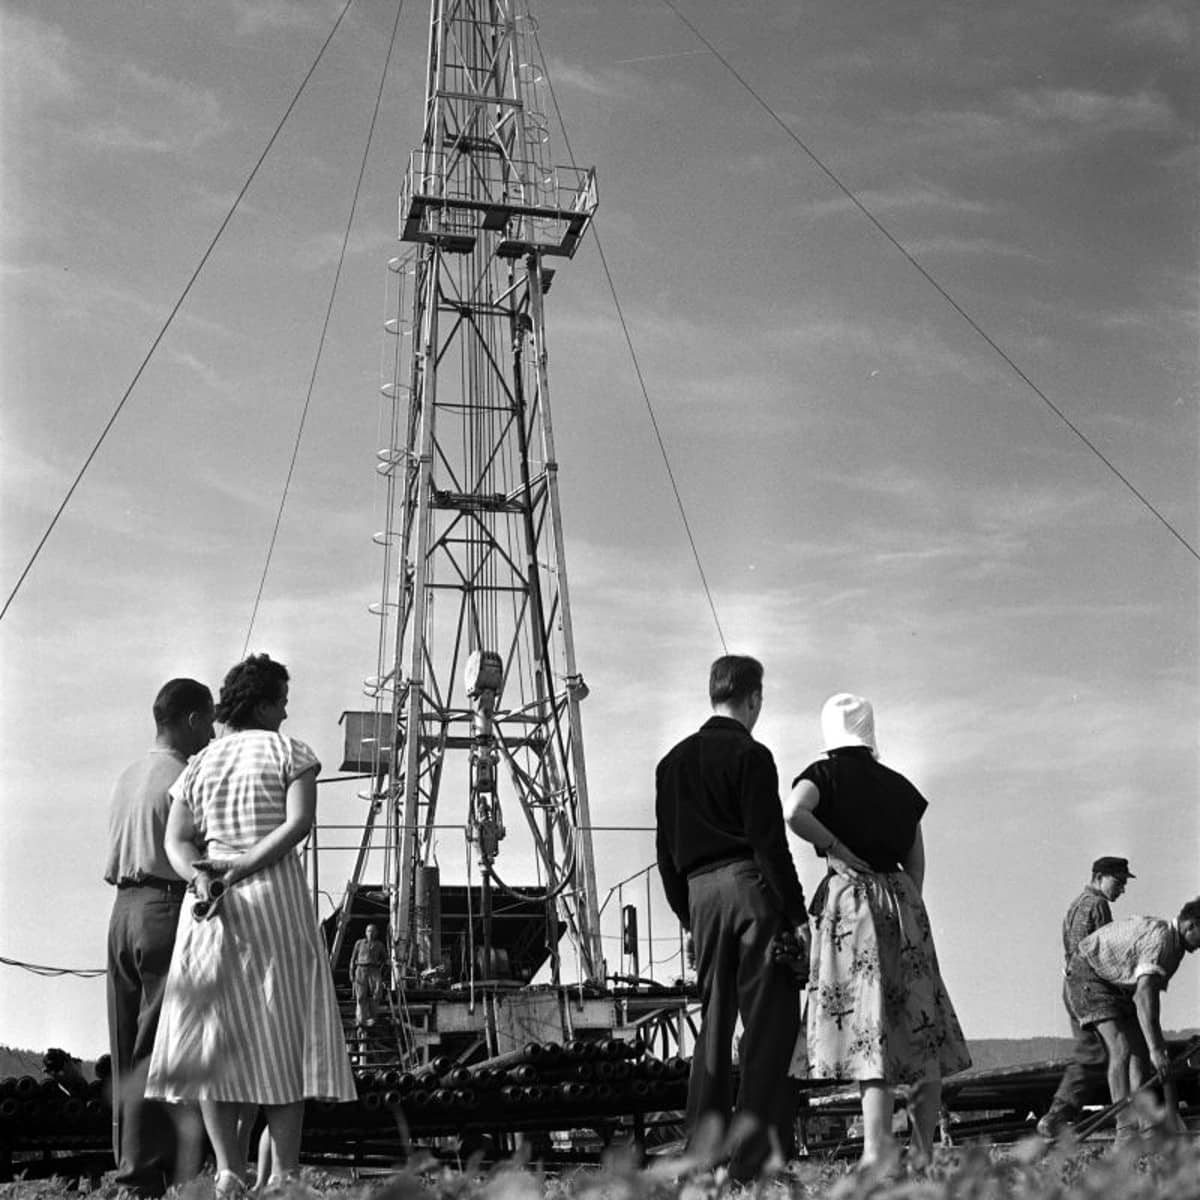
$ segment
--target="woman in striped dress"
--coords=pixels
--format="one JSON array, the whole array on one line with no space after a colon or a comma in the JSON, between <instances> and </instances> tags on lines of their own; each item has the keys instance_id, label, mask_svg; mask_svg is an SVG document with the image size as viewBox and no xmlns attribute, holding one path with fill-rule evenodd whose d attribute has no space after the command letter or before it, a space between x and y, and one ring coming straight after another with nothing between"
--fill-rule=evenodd
<instances>
[{"instance_id":1,"label":"woman in striped dress","mask_svg":"<svg viewBox=\"0 0 1200 1200\"><path fill-rule=\"evenodd\" d=\"M238 1139L238 1121L247 1107L264 1107L272 1149L273 1181L297 1170L305 1097L353 1101L355 1091L330 970L295 847L307 836L315 816L318 759L305 743L279 733L288 702L288 672L266 655L256 655L233 667L225 677L215 715L228 731L193 758L172 789L165 848L177 873L190 881L199 901L209 899L211 880L220 879L226 888L207 918L198 918L186 903L181 916L148 1078L147 1096L175 1102L198 1101L216 1157L218 1195L227 1196L241 1191L244 1154Z\"/></svg>"}]
</instances>

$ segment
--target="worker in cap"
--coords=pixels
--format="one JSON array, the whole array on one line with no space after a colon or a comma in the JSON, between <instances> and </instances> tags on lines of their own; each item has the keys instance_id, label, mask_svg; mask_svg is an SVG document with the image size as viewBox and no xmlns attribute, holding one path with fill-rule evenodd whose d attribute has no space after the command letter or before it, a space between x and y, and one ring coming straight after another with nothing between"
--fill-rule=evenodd
<instances>
[{"instance_id":1,"label":"worker in cap","mask_svg":"<svg viewBox=\"0 0 1200 1200\"><path fill-rule=\"evenodd\" d=\"M1063 998L1074 1038L1071 1062L1064 1073L1048 1111L1038 1122L1037 1129L1042 1136L1053 1139L1079 1119L1088 1087L1088 1074L1105 1071L1107 1058L1103 1042L1095 1028L1082 1028L1067 999L1064 980ZM1113 920L1111 905L1124 893L1128 879L1135 878L1125 857L1107 856L1098 857L1092 864L1090 882L1070 906L1062 924L1062 939L1065 963L1069 961L1083 938Z\"/></svg>"}]
</instances>

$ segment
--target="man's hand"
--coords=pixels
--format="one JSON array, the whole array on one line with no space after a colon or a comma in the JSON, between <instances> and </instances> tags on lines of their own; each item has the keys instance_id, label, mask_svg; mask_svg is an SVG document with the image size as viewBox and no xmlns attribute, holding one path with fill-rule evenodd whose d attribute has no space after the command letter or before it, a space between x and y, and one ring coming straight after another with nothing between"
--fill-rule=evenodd
<instances>
[{"instance_id":1,"label":"man's hand","mask_svg":"<svg viewBox=\"0 0 1200 1200\"><path fill-rule=\"evenodd\" d=\"M1165 1046L1150 1047L1149 1054L1150 1062L1155 1071L1160 1073L1164 1080L1169 1076L1170 1059L1169 1052Z\"/></svg>"},{"instance_id":2,"label":"man's hand","mask_svg":"<svg viewBox=\"0 0 1200 1200\"><path fill-rule=\"evenodd\" d=\"M772 939L771 952L772 961L790 972L798 986L807 982L809 971L809 945L810 939L807 925L782 930Z\"/></svg>"},{"instance_id":3,"label":"man's hand","mask_svg":"<svg viewBox=\"0 0 1200 1200\"><path fill-rule=\"evenodd\" d=\"M807 963L811 950L811 942L812 936L809 924L807 922L796 926L794 931L796 939L801 949L802 955Z\"/></svg>"}]
</instances>

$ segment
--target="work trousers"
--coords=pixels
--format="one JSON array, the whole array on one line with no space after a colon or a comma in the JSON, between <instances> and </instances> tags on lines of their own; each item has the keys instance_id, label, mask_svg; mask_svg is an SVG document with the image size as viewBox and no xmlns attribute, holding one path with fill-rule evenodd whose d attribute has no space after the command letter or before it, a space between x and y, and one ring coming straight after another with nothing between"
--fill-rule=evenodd
<instances>
[{"instance_id":1,"label":"work trousers","mask_svg":"<svg viewBox=\"0 0 1200 1200\"><path fill-rule=\"evenodd\" d=\"M176 1124L165 1104L143 1098L182 901L180 897L152 887L118 888L108 928L107 998L112 1074L113 1153L118 1167L115 1182L143 1196L160 1196L173 1181L177 1148ZM193 1147L190 1154L198 1158L200 1147Z\"/></svg>"},{"instance_id":2,"label":"work trousers","mask_svg":"<svg viewBox=\"0 0 1200 1200\"><path fill-rule=\"evenodd\" d=\"M688 1134L693 1137L702 1119L712 1113L727 1123L733 1110L752 1119L730 1148L729 1174L736 1181L753 1179L767 1160L773 1134L786 1153L792 1145L796 1098L787 1073L799 1029L799 987L790 971L772 961L772 940L788 925L756 864L750 860L740 860L688 877L689 907L701 1003L701 1026L693 1056L687 1107ZM735 1106L732 1082L732 1041L739 1014L744 1028L740 1056L740 1082Z\"/></svg>"},{"instance_id":3,"label":"work trousers","mask_svg":"<svg viewBox=\"0 0 1200 1200\"><path fill-rule=\"evenodd\" d=\"M1095 1028L1082 1028L1070 1005L1066 984L1064 980L1063 1000L1070 1022L1074 1043L1071 1062L1064 1072L1051 1104L1052 1110L1078 1113L1097 1091L1105 1094L1107 1055L1103 1039Z\"/></svg>"},{"instance_id":4,"label":"work trousers","mask_svg":"<svg viewBox=\"0 0 1200 1200\"><path fill-rule=\"evenodd\" d=\"M382 984L382 969L368 964L355 965L353 979L353 992L355 1000L356 1024L362 1026L373 1023L377 1016L378 999Z\"/></svg>"}]
</instances>

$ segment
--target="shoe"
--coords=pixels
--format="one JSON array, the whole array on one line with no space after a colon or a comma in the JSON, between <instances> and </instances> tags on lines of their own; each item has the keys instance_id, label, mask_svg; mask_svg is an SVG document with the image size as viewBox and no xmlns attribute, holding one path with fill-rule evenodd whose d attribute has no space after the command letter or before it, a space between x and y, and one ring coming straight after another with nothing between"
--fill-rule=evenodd
<instances>
[{"instance_id":1,"label":"shoe","mask_svg":"<svg viewBox=\"0 0 1200 1200\"><path fill-rule=\"evenodd\" d=\"M1036 1131L1040 1136L1049 1141L1053 1141L1060 1137L1074 1125L1077 1118L1071 1111L1061 1108L1052 1108L1039 1119L1036 1125Z\"/></svg>"},{"instance_id":2,"label":"shoe","mask_svg":"<svg viewBox=\"0 0 1200 1200\"><path fill-rule=\"evenodd\" d=\"M214 1197L218 1200L240 1200L248 1195L248 1188L243 1179L235 1172L231 1170L222 1170L217 1173L214 1182Z\"/></svg>"},{"instance_id":3,"label":"shoe","mask_svg":"<svg viewBox=\"0 0 1200 1200\"><path fill-rule=\"evenodd\" d=\"M1121 1148L1140 1147L1146 1140L1143 1131L1136 1121L1135 1121L1130 1123L1118 1122L1114 1132L1114 1147Z\"/></svg>"},{"instance_id":4,"label":"shoe","mask_svg":"<svg viewBox=\"0 0 1200 1200\"><path fill-rule=\"evenodd\" d=\"M933 1159L931 1154L923 1150L909 1145L904 1150L901 1157L902 1174L907 1177L922 1176L927 1172L932 1164Z\"/></svg>"},{"instance_id":5,"label":"shoe","mask_svg":"<svg viewBox=\"0 0 1200 1200\"><path fill-rule=\"evenodd\" d=\"M259 1193L261 1198L286 1196L289 1200L318 1200L317 1193L304 1182L299 1170L272 1173Z\"/></svg>"}]
</instances>

